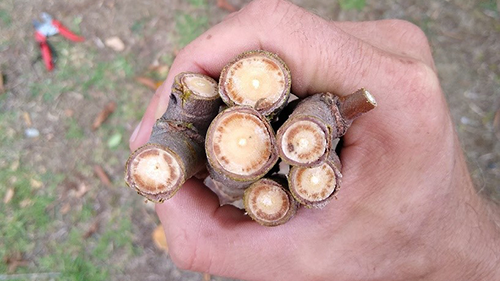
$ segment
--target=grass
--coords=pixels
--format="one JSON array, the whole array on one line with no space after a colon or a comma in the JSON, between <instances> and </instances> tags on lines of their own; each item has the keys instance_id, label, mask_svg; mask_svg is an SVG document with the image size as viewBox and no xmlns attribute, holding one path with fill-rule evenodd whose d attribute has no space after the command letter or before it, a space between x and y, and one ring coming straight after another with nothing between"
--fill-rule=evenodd
<instances>
[{"instance_id":1,"label":"grass","mask_svg":"<svg viewBox=\"0 0 500 281\"><path fill-rule=\"evenodd\" d=\"M43 178L50 177L53 182L43 187L34 188L32 183L32 179L42 179L39 175L34 174L30 169L23 167L4 169L0 170L0 181L1 185L7 187L2 190L1 195L3 199L10 188L15 193L10 201L0 205L0 212L4 217L0 222L0 256L0 260L4 259L8 256L15 253L27 253L34 250L36 243L35 239L43 237L49 229L50 231L53 220L47 209L55 199L54 191L57 184L61 179L61 175L49 174L43 175ZM6 272L7 270L5 263L0 263L0 272Z\"/></svg>"},{"instance_id":2,"label":"grass","mask_svg":"<svg viewBox=\"0 0 500 281\"><path fill-rule=\"evenodd\" d=\"M359 11L363 9L366 5L366 1L364 0L339 0L339 4L342 10L351 10L355 9Z\"/></svg>"},{"instance_id":3,"label":"grass","mask_svg":"<svg viewBox=\"0 0 500 281\"><path fill-rule=\"evenodd\" d=\"M77 122L74 118L72 118L67 121L68 125L68 127L66 133L66 139L70 140L74 140L81 139L85 138L85 133L83 129Z\"/></svg>"},{"instance_id":4,"label":"grass","mask_svg":"<svg viewBox=\"0 0 500 281\"><path fill-rule=\"evenodd\" d=\"M206 0L188 0L188 1L192 6L197 7L206 7L207 5L207 4Z\"/></svg>"},{"instance_id":5,"label":"grass","mask_svg":"<svg viewBox=\"0 0 500 281\"><path fill-rule=\"evenodd\" d=\"M10 13L8 11L4 10L0 10L0 21L7 27L9 27L10 26L12 22L12 18Z\"/></svg>"},{"instance_id":6,"label":"grass","mask_svg":"<svg viewBox=\"0 0 500 281\"><path fill-rule=\"evenodd\" d=\"M101 222L101 229L86 240L81 236L87 231L89 223L95 221L96 213L93 200L88 200L83 204L81 209L76 208L67 214L67 218L62 218L58 211L60 207L57 200L57 186L63 181L64 175L48 173L41 175L34 174L29 168L21 166L15 169L6 169L0 170L0 183L4 186L8 186L14 190L14 195L8 203L0 205L0 213L4 217L0 221L0 261L19 252L30 264L26 267L19 267L14 273L45 272L58 272L58 280L107 280L110 273L118 273L124 270L119 265L112 262L115 256L124 253L129 257L139 254L133 243L133 230L131 221L126 214L131 214L127 207L115 211L109 219ZM61 237L49 238L52 234L61 232L59 219L66 220L70 218L71 229L68 234ZM4 273L8 272L8 265L0 262L0 272ZM38 182L44 182L43 186L33 186L33 178ZM3 199L8 189L3 189L0 195Z\"/></svg>"},{"instance_id":7,"label":"grass","mask_svg":"<svg viewBox=\"0 0 500 281\"><path fill-rule=\"evenodd\" d=\"M195 39L205 31L207 27L208 23L208 18L205 16L193 16L189 14L181 14L176 16L176 28L179 35L178 44L182 48Z\"/></svg>"},{"instance_id":8,"label":"grass","mask_svg":"<svg viewBox=\"0 0 500 281\"><path fill-rule=\"evenodd\" d=\"M497 1L495 0L482 0L484 1L480 1L479 6L480 8L491 11L498 12L499 10L498 11Z\"/></svg>"},{"instance_id":9,"label":"grass","mask_svg":"<svg viewBox=\"0 0 500 281\"><path fill-rule=\"evenodd\" d=\"M30 157L36 153L28 151L21 153L24 141L21 111L8 108L0 112L0 149L4 152L0 158L0 279L9 278L10 274L21 274L21 280L30 278L31 274L49 274L53 280L108 280L115 274L121 274L127 269L125 262L116 262L120 260L128 260L141 253L134 243L134 232L129 207L114 202L113 194L105 199L115 209L111 217L107 214L100 219L100 227L88 238L81 237L103 211L96 208L98 194L103 191L94 187L99 186L87 161L92 161L92 152L100 151L99 163L110 163L114 165L122 165L117 156L129 151L124 140L126 132L125 125L133 120L138 120L144 108L141 96L136 94L122 94L130 91L135 71L132 59L125 55L118 54L102 59L95 50L85 50L85 46L55 38L52 43L59 52L55 70L50 73L44 73L45 69L41 61L34 66L43 72L39 79L34 77L28 85L31 94L25 98L47 108L58 108L53 106L58 97L74 91L83 96L82 105L94 98L96 92L101 92L118 103L117 109L95 135L98 146L87 151L90 157L84 157L74 170L60 173L48 171L52 167L31 167L21 161L23 155ZM71 140L83 140L90 137L81 120L74 117L64 119L59 126L63 128L62 139ZM66 177L71 177L73 172L84 176L90 190L80 199L60 195L67 188L64 183ZM10 272L6 259L19 255L28 263ZM13 196L5 205L3 201L9 189L15 191ZM66 204L70 204L71 208L67 213L62 213L61 208ZM44 183L42 187L33 186L33 180ZM0 25L4 20L4 15L0 12ZM74 144L64 149L75 149ZM35 172L45 170L42 174ZM73 25L80 24L76 20ZM43 137L35 141L43 141ZM89 149L83 147L77 149Z\"/></svg>"}]
</instances>

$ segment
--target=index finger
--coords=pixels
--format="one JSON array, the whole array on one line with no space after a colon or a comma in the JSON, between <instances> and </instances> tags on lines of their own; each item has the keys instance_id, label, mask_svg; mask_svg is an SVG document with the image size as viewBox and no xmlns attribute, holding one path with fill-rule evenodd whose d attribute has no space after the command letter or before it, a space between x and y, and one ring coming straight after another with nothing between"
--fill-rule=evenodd
<instances>
[{"instance_id":1,"label":"index finger","mask_svg":"<svg viewBox=\"0 0 500 281\"><path fill-rule=\"evenodd\" d=\"M340 94L347 94L361 87L373 89L385 95L376 95L379 104L384 104L384 99L394 92L409 92L411 87L416 86L404 81L412 80L411 75L434 76L432 68L417 60L387 53L345 32L335 25L327 21L285 1L255 1L223 22L213 27L183 49L178 55L163 86L156 93L149 105L143 118L141 128L135 141L130 144L132 150L146 142L154 121L163 114L168 104L171 84L175 75L183 71L193 71L217 77L225 64L242 52L254 49L264 49L278 54L288 65L292 74L292 92L300 97L310 93L328 91ZM437 80L432 83L438 85Z\"/></svg>"}]
</instances>

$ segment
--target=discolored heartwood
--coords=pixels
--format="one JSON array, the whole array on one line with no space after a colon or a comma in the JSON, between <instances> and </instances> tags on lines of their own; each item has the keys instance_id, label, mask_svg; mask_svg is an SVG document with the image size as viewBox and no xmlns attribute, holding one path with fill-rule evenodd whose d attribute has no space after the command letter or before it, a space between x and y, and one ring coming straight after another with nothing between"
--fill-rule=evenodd
<instances>
[{"instance_id":1,"label":"discolored heartwood","mask_svg":"<svg viewBox=\"0 0 500 281\"><path fill-rule=\"evenodd\" d=\"M312 167L318 165L326 160L332 147L333 140L338 138L344 135L354 119L371 110L376 107L376 102L372 95L364 89L360 89L352 94L344 97L340 97L331 93L319 93L306 98L297 104L293 112L288 119L277 131L277 140L279 155L286 162L291 165L297 166Z\"/></svg>"},{"instance_id":2,"label":"discolored heartwood","mask_svg":"<svg viewBox=\"0 0 500 281\"><path fill-rule=\"evenodd\" d=\"M276 164L278 157L274 132L270 125L269 121L255 109L243 106L235 106L227 109L218 114L211 124L207 132L205 144L205 148L208 161L210 175L213 179L226 185L237 188L245 188L250 184L263 176Z\"/></svg>"},{"instance_id":3,"label":"discolored heartwood","mask_svg":"<svg viewBox=\"0 0 500 281\"><path fill-rule=\"evenodd\" d=\"M342 176L341 171L341 164L340 160L335 152L331 151L326 161L314 167L305 167L295 166L290 169L288 177L290 191L293 197L301 204L307 207L320 208L324 207L335 195L339 191Z\"/></svg>"},{"instance_id":4,"label":"discolored heartwood","mask_svg":"<svg viewBox=\"0 0 500 281\"><path fill-rule=\"evenodd\" d=\"M224 67L221 73L219 83L219 93L223 101L229 106L239 105L252 107L271 119L280 112L286 104L290 95L291 81L291 74L289 69L281 58L277 55L268 51L258 50L246 52L238 56Z\"/></svg>"},{"instance_id":5,"label":"discolored heartwood","mask_svg":"<svg viewBox=\"0 0 500 281\"><path fill-rule=\"evenodd\" d=\"M275 226L283 224L289 221L293 217L297 210L298 205L286 188L286 182L279 179L262 178L251 185L245 191L243 200L246 212L253 220L264 226Z\"/></svg>"}]
</instances>

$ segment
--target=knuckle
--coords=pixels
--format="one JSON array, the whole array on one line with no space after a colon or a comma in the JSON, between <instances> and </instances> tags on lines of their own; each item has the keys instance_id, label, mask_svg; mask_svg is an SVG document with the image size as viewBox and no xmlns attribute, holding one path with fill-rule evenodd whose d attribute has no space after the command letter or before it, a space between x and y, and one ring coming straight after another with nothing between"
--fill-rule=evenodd
<instances>
[{"instance_id":1,"label":"knuckle","mask_svg":"<svg viewBox=\"0 0 500 281\"><path fill-rule=\"evenodd\" d=\"M294 5L284 0L254 0L247 6L242 10L242 15L249 17L251 21L257 19L260 21L266 21L281 17L279 15L285 14L289 8Z\"/></svg>"},{"instance_id":2,"label":"knuckle","mask_svg":"<svg viewBox=\"0 0 500 281\"><path fill-rule=\"evenodd\" d=\"M419 43L419 45L428 44L428 42L427 37L424 31L418 26L408 21L397 19L391 19L393 20L388 20L390 25L394 26L397 31L399 31L399 33L403 35L404 39L414 41L412 42Z\"/></svg>"}]
</instances>

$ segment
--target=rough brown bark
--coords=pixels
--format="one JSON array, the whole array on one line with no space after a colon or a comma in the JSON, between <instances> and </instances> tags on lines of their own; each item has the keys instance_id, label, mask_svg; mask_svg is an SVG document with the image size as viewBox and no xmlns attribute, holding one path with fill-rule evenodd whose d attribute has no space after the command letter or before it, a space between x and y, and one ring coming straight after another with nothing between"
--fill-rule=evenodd
<instances>
[{"instance_id":1,"label":"rough brown bark","mask_svg":"<svg viewBox=\"0 0 500 281\"><path fill-rule=\"evenodd\" d=\"M172 87L171 99L167 110L154 126L148 143L142 146L132 153L127 161L125 178L128 185L140 194L153 202L161 202L172 197L187 179L188 179L205 168L204 137L206 130L212 119L217 113L221 102L216 89L216 83L212 78L200 74L188 73L181 73L175 77L175 81Z\"/></svg>"},{"instance_id":2,"label":"rough brown bark","mask_svg":"<svg viewBox=\"0 0 500 281\"><path fill-rule=\"evenodd\" d=\"M168 108L161 118L165 120L172 120L184 122L204 136L210 123L217 114L222 101L217 91L217 82L210 77L200 74L184 72L176 76L173 83Z\"/></svg>"}]
</instances>

